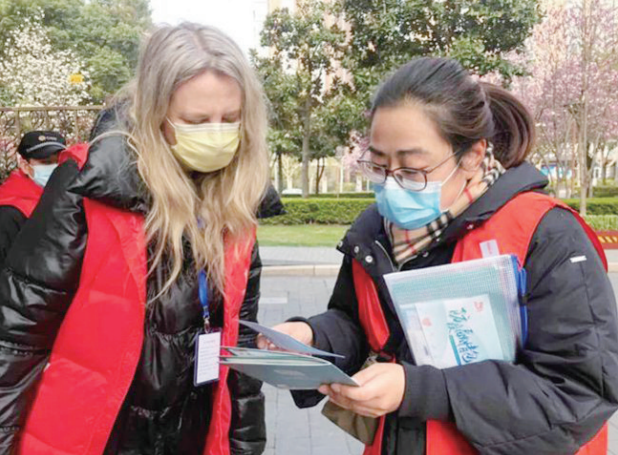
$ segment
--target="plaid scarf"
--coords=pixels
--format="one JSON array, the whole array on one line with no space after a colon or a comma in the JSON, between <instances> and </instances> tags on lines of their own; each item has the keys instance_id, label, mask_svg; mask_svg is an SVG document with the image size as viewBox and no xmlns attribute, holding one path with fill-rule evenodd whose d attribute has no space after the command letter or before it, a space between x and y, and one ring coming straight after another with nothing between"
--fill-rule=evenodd
<instances>
[{"instance_id":1,"label":"plaid scarf","mask_svg":"<svg viewBox=\"0 0 618 455\"><path fill-rule=\"evenodd\" d=\"M475 201L486 192L505 171L500 162L495 159L491 146L490 146L482 163L474 177L468 181L466 186L454 203L435 220L423 227L415 230L406 230L398 227L384 218L385 227L390 239L395 260L399 265L428 249L439 237L453 220L462 213Z\"/></svg>"}]
</instances>

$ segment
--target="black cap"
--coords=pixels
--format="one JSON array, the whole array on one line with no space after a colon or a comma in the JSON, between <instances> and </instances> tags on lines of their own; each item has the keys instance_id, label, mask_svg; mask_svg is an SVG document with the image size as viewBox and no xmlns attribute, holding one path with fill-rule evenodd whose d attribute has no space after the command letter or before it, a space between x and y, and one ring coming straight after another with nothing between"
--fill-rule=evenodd
<instances>
[{"instance_id":1,"label":"black cap","mask_svg":"<svg viewBox=\"0 0 618 455\"><path fill-rule=\"evenodd\" d=\"M24 135L17 149L18 153L26 160L33 159L43 159L60 152L66 148L66 142L63 136L56 132L50 131L30 131Z\"/></svg>"}]
</instances>

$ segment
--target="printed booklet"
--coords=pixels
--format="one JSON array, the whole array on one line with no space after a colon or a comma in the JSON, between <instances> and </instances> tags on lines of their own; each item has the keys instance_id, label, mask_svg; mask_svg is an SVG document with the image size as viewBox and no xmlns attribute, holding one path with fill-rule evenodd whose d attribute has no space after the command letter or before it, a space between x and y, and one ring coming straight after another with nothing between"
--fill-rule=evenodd
<instances>
[{"instance_id":1,"label":"printed booklet","mask_svg":"<svg viewBox=\"0 0 618 455\"><path fill-rule=\"evenodd\" d=\"M520 306L520 298L525 292L526 272L519 267L515 256L503 255L428 268L388 274L384 277L391 297L417 365L431 365L441 369L493 359L514 362L517 349L525 335L527 325L525 307Z\"/></svg>"},{"instance_id":2,"label":"printed booklet","mask_svg":"<svg viewBox=\"0 0 618 455\"><path fill-rule=\"evenodd\" d=\"M317 389L320 385L336 383L354 386L359 386L356 382L332 363L316 356L335 358L343 356L319 350L306 345L285 334L249 321L239 321L244 325L261 334L278 347L281 351L228 347L222 348L226 354L221 356L221 364L277 387L292 390L300 390Z\"/></svg>"}]
</instances>

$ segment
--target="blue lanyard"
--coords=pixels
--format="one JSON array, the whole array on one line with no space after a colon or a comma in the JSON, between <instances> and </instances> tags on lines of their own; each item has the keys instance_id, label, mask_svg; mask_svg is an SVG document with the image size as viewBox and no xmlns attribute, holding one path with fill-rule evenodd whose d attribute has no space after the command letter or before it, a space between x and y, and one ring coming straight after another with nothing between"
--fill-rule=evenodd
<instances>
[{"instance_id":1,"label":"blue lanyard","mask_svg":"<svg viewBox=\"0 0 618 455\"><path fill-rule=\"evenodd\" d=\"M208 284L206 272L203 270L201 270L198 275L199 297L203 312L204 327L205 333L209 333L211 328L210 321L209 301L208 292ZM202 218L198 216L197 220L198 228L200 229L204 229L204 222Z\"/></svg>"},{"instance_id":2,"label":"blue lanyard","mask_svg":"<svg viewBox=\"0 0 618 455\"><path fill-rule=\"evenodd\" d=\"M199 299L202 307L203 313L204 325L204 329L206 333L210 332L210 315L209 306L208 289L207 276L204 270L201 270L198 275L199 295Z\"/></svg>"}]
</instances>

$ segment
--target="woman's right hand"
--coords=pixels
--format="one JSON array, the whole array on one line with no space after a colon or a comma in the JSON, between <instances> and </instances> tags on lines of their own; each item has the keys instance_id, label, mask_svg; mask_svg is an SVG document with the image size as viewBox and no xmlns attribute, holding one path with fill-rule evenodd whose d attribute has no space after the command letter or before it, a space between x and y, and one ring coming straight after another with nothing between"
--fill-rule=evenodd
<instances>
[{"instance_id":1,"label":"woman's right hand","mask_svg":"<svg viewBox=\"0 0 618 455\"><path fill-rule=\"evenodd\" d=\"M309 346L313 346L313 332L310 326L304 322L286 322L272 327L272 329L288 335ZM274 350L278 350L278 347L261 334L259 334L257 340L257 345L259 349Z\"/></svg>"}]
</instances>

